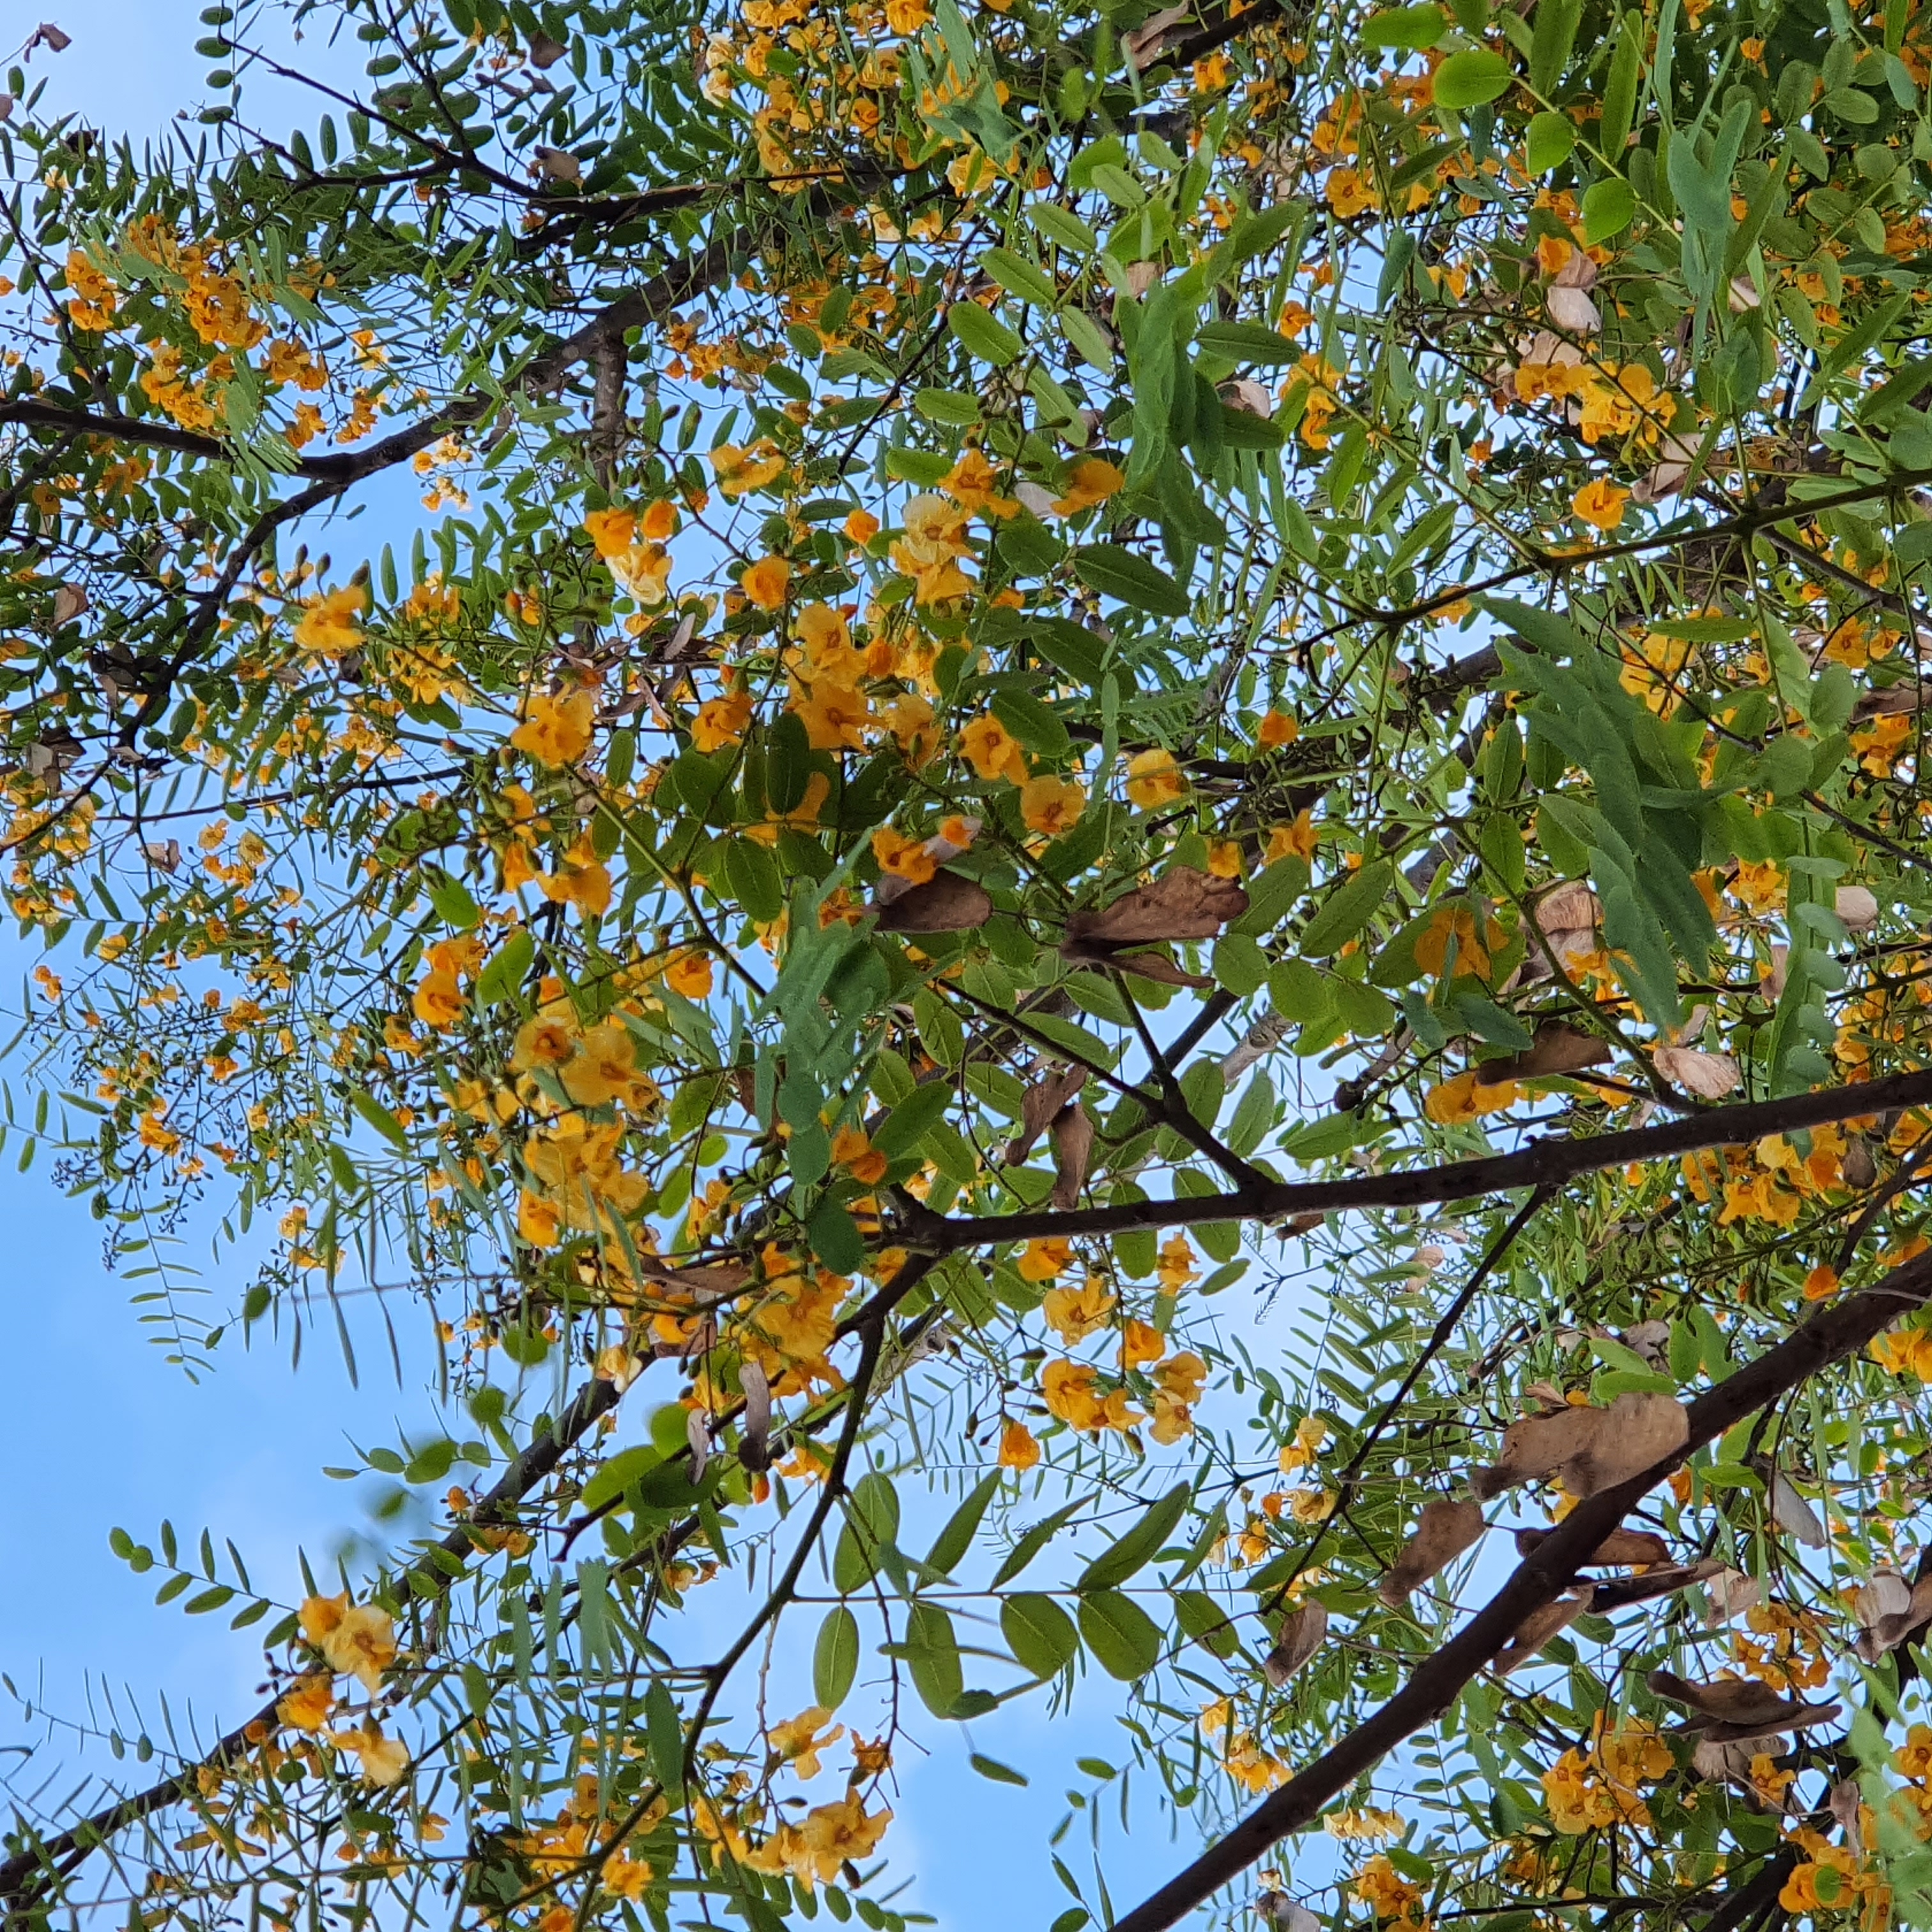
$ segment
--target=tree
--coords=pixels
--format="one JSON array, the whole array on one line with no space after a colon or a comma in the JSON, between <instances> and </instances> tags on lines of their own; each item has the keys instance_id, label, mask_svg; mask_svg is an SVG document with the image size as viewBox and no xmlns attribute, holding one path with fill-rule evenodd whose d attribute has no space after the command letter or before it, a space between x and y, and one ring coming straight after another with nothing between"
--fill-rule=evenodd
<instances>
[{"instance_id":1,"label":"tree","mask_svg":"<svg viewBox=\"0 0 1932 1932\"><path fill-rule=\"evenodd\" d=\"M10 907L45 948L19 1040L44 1139L122 1258L206 1222L236 1253L232 1308L162 1304L178 1367L305 1340L351 1291L376 1296L437 1428L365 1456L396 1486L395 1546L368 1572L250 1580L241 1552L114 1532L129 1564L265 1642L270 1693L213 1747L109 1766L51 1814L28 1763L0 1874L9 1924L454 1921L520 1928L850 1915L891 1928L892 1758L1017 1698L1117 1702L1142 1779L1201 1849L1130 1910L1090 1886L1054 1923L1154 1932L1196 1910L1365 1926L1932 1923L1932 1738L1912 1701L1932 1589L1922 1520L1932 1264L1918 1178L1932 1103L1919 578L1932 550L1928 16L1910 0L1509 0L1383 8L751 0L711 9L518 0L264 0L206 10L211 106L150 150L40 110L41 28L8 80L3 535ZM278 136L250 104L307 89L304 124ZM364 50L352 92L316 72L322 43Z\"/></svg>"}]
</instances>

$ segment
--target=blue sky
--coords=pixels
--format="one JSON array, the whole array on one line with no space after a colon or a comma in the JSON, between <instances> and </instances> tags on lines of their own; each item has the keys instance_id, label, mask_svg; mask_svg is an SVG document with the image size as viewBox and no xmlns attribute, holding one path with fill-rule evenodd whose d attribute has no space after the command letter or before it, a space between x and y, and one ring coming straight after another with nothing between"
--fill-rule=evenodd
<instances>
[{"instance_id":1,"label":"blue sky","mask_svg":"<svg viewBox=\"0 0 1932 1932\"><path fill-rule=\"evenodd\" d=\"M154 1579L136 1579L108 1550L112 1526L149 1542L164 1516L190 1540L206 1524L240 1546L260 1587L294 1594L297 1546L322 1559L364 1526L356 1491L320 1472L344 1460L348 1436L368 1443L424 1428L430 1406L417 1379L394 1384L383 1350L367 1348L362 1387L354 1390L326 1336L314 1337L297 1374L283 1344L262 1340L244 1352L233 1329L198 1384L166 1363L129 1304L140 1287L104 1268L98 1222L53 1186L45 1156L22 1176L10 1148L0 1162L0 1204L13 1264L0 1274L11 1370L0 1406L0 1458L14 1474L5 1520L13 1554L10 1588L0 1594L0 1664L21 1694L58 1715L81 1716L105 1686L130 1689L158 1735L164 1698L178 1726L190 1718L208 1735L253 1701L260 1654L220 1616L195 1619L152 1604ZM932 1756L903 1752L898 1820L886 1842L896 1874L915 1880L908 1898L950 1925L986 1925L1002 1913L1042 1928L1070 1901L1050 1870L1046 1839L1069 1788L1092 1789L1073 1761L1084 1754L1126 1762L1125 1742L1104 1711L1118 1687L1090 1681L1071 1716L1049 1718L1042 1699L1030 1699L972 1727L970 1748L1032 1773L1027 1790L991 1783L969 1771L960 1727L927 1722L921 1736ZM193 53L198 7L184 0L46 0L46 14L74 38L67 52L34 56L56 112L68 107L112 136L154 134L198 97L206 63ZM1132 1842L1121 1844L1117 1801L1108 1801L1108 1870L1118 1907L1186 1860L1150 1807L1136 1806ZM222 1310L238 1300L249 1268L190 1235L182 1251ZM41 1738L15 1708L0 1712L0 1742ZM38 955L4 940L0 972L25 976ZM1092 1870L1079 1825L1063 1853L1084 1880ZM807 1702L808 1628L800 1632L798 1703Z\"/></svg>"}]
</instances>

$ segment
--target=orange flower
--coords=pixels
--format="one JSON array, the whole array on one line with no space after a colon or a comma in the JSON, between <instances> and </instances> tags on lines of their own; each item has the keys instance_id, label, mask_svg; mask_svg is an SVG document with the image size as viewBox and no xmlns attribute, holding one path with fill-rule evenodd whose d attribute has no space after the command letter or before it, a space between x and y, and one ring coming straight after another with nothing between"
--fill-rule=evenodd
<instances>
[{"instance_id":1,"label":"orange flower","mask_svg":"<svg viewBox=\"0 0 1932 1932\"><path fill-rule=\"evenodd\" d=\"M1184 796L1188 784L1170 752L1157 748L1136 754L1127 765L1126 793L1131 802L1141 808L1150 811Z\"/></svg>"},{"instance_id":2,"label":"orange flower","mask_svg":"<svg viewBox=\"0 0 1932 1932\"><path fill-rule=\"evenodd\" d=\"M784 604L791 576L791 567L788 560L769 555L750 565L740 577L740 584L747 598L759 608L770 611L778 610Z\"/></svg>"},{"instance_id":3,"label":"orange flower","mask_svg":"<svg viewBox=\"0 0 1932 1932\"><path fill-rule=\"evenodd\" d=\"M1258 742L1263 749L1275 749L1296 742L1299 734L1299 720L1294 715L1271 708L1262 719L1257 733Z\"/></svg>"},{"instance_id":4,"label":"orange flower","mask_svg":"<svg viewBox=\"0 0 1932 1932\"><path fill-rule=\"evenodd\" d=\"M914 885L927 883L935 875L938 862L923 839L908 838L888 825L874 830L871 841L873 851L883 871L905 879Z\"/></svg>"},{"instance_id":5,"label":"orange flower","mask_svg":"<svg viewBox=\"0 0 1932 1932\"><path fill-rule=\"evenodd\" d=\"M1048 836L1058 836L1072 829L1083 814L1087 796L1081 785L1050 775L1042 775L1028 780L1022 787L1020 800L1023 820L1030 830Z\"/></svg>"},{"instance_id":6,"label":"orange flower","mask_svg":"<svg viewBox=\"0 0 1932 1932\"><path fill-rule=\"evenodd\" d=\"M596 699L590 691L580 689L568 694L537 694L528 702L524 721L511 735L510 743L549 768L558 769L575 763L590 747L595 723Z\"/></svg>"},{"instance_id":7,"label":"orange flower","mask_svg":"<svg viewBox=\"0 0 1932 1932\"><path fill-rule=\"evenodd\" d=\"M1070 1242L1064 1238L1044 1238L1028 1241L1018 1263L1018 1270L1023 1279L1036 1282L1051 1280L1072 1264L1073 1258Z\"/></svg>"},{"instance_id":8,"label":"orange flower","mask_svg":"<svg viewBox=\"0 0 1932 1932\"><path fill-rule=\"evenodd\" d=\"M1104 502L1124 487L1124 473L1112 462L1096 456L1080 458L1068 467L1066 494L1053 502L1052 509L1060 516L1072 516Z\"/></svg>"},{"instance_id":9,"label":"orange flower","mask_svg":"<svg viewBox=\"0 0 1932 1932\"><path fill-rule=\"evenodd\" d=\"M710 452L710 459L722 494L728 499L736 499L776 479L784 468L784 459L766 443L761 443L750 452L730 445L720 445Z\"/></svg>"},{"instance_id":10,"label":"orange flower","mask_svg":"<svg viewBox=\"0 0 1932 1932\"><path fill-rule=\"evenodd\" d=\"M1600 477L1585 484L1573 498L1573 509L1579 518L1606 532L1613 531L1621 524L1630 492Z\"/></svg>"},{"instance_id":11,"label":"orange flower","mask_svg":"<svg viewBox=\"0 0 1932 1932\"><path fill-rule=\"evenodd\" d=\"M685 998L694 1001L705 998L712 993L713 983L712 964L709 955L701 952L686 952L667 969L664 976L666 985Z\"/></svg>"},{"instance_id":12,"label":"orange flower","mask_svg":"<svg viewBox=\"0 0 1932 1932\"><path fill-rule=\"evenodd\" d=\"M1290 856L1307 860L1312 859L1318 843L1310 811L1304 808L1292 824L1276 826L1270 832L1269 842L1263 854L1263 866L1270 866Z\"/></svg>"},{"instance_id":13,"label":"orange flower","mask_svg":"<svg viewBox=\"0 0 1932 1932\"><path fill-rule=\"evenodd\" d=\"M848 538L855 544L866 544L877 535L881 527L878 518L862 508L853 511L844 520L843 529Z\"/></svg>"},{"instance_id":14,"label":"orange flower","mask_svg":"<svg viewBox=\"0 0 1932 1932\"><path fill-rule=\"evenodd\" d=\"M998 1460L999 1466L1023 1473L1036 1466L1041 1459L1039 1443L1024 1424L1015 1419L1006 1421L1002 1432Z\"/></svg>"},{"instance_id":15,"label":"orange flower","mask_svg":"<svg viewBox=\"0 0 1932 1932\"><path fill-rule=\"evenodd\" d=\"M1028 776L1024 754L1017 740L997 718L989 716L971 720L960 732L960 749L982 780L992 781L1004 778L1016 784L1024 784Z\"/></svg>"},{"instance_id":16,"label":"orange flower","mask_svg":"<svg viewBox=\"0 0 1932 1932\"><path fill-rule=\"evenodd\" d=\"M293 634L297 646L331 659L344 656L360 646L363 636L357 619L367 606L368 593L364 586L354 583L325 594L307 606Z\"/></svg>"},{"instance_id":17,"label":"orange flower","mask_svg":"<svg viewBox=\"0 0 1932 1932\"><path fill-rule=\"evenodd\" d=\"M846 1168L856 1179L868 1186L874 1185L884 1179L890 1166L888 1156L873 1146L863 1128L852 1125L842 1126L833 1138L830 1155L833 1162Z\"/></svg>"},{"instance_id":18,"label":"orange flower","mask_svg":"<svg viewBox=\"0 0 1932 1932\"><path fill-rule=\"evenodd\" d=\"M741 738L752 713L752 700L748 692L736 692L705 701L694 718L692 730L693 744L698 751L709 754Z\"/></svg>"}]
</instances>

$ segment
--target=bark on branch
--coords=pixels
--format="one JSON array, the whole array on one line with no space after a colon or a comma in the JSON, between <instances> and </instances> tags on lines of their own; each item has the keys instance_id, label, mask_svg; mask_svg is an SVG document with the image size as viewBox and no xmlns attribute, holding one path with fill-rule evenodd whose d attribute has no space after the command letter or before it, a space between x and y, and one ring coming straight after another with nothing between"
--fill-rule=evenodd
<instances>
[{"instance_id":1,"label":"bark on branch","mask_svg":"<svg viewBox=\"0 0 1932 1932\"><path fill-rule=\"evenodd\" d=\"M1514 1154L1419 1168L1310 1182L1282 1182L1216 1195L1117 1204L1097 1208L959 1218L932 1215L909 1196L899 1202L906 1241L926 1252L940 1254L1046 1237L1079 1238L1236 1220L1273 1220L1298 1214L1440 1204L1523 1188L1558 1186L1585 1174L1629 1163L1663 1159L1898 1109L1932 1106L1932 1072L1922 1072L1757 1102L1711 1108L1658 1125L1587 1137L1545 1139Z\"/></svg>"},{"instance_id":2,"label":"bark on branch","mask_svg":"<svg viewBox=\"0 0 1932 1932\"><path fill-rule=\"evenodd\" d=\"M1689 1438L1684 1446L1640 1475L1584 1501L1522 1562L1498 1594L1448 1642L1430 1654L1394 1698L1336 1746L1274 1792L1176 1878L1114 1922L1114 1932L1163 1932L1269 1852L1284 1837L1312 1825L1323 1808L1403 1741L1444 1714L1466 1685L1507 1645L1526 1617L1562 1592L1603 1539L1647 1492L1694 1453L1823 1369L1858 1352L1900 1316L1932 1297L1932 1251L1906 1262L1869 1290L1814 1315L1788 1338L1688 1405Z\"/></svg>"}]
</instances>

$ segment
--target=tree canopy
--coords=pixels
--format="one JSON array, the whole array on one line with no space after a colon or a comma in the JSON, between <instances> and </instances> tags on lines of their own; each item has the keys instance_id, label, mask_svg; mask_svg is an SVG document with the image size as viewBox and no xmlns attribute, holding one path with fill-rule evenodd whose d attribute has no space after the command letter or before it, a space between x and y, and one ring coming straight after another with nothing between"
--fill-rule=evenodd
<instances>
[{"instance_id":1,"label":"tree canopy","mask_svg":"<svg viewBox=\"0 0 1932 1932\"><path fill-rule=\"evenodd\" d=\"M1932 1142L1932 894L1920 749L1932 525L1932 14L1914 0L1475 0L1318 8L1302 0L250 0L206 9L206 98L146 146L45 106L58 27L32 35L1 102L0 674L7 900L34 958L8 1086L8 1138L93 1210L175 1372L217 1373L238 1349L350 1348L368 1309L432 1426L359 1451L392 1526L380 1561L254 1578L220 1525L116 1527L113 1547L173 1612L226 1618L268 1672L261 1706L200 1740L85 1712L78 1787L64 1732L14 1769L0 1886L9 1925L462 1925L527 1932L849 1918L904 1932L896 1768L915 1745L1019 1783L974 1732L1010 1700L1118 1712L1118 1778L1178 1821L1172 1880L1136 1903L1043 1813L1040 1923L1153 1932L1201 1912L1288 1931L1932 1924L1932 1730L1922 1701L1932 1265L1918 1170ZM194 1282L170 1244L211 1228L228 1264Z\"/></svg>"}]
</instances>

